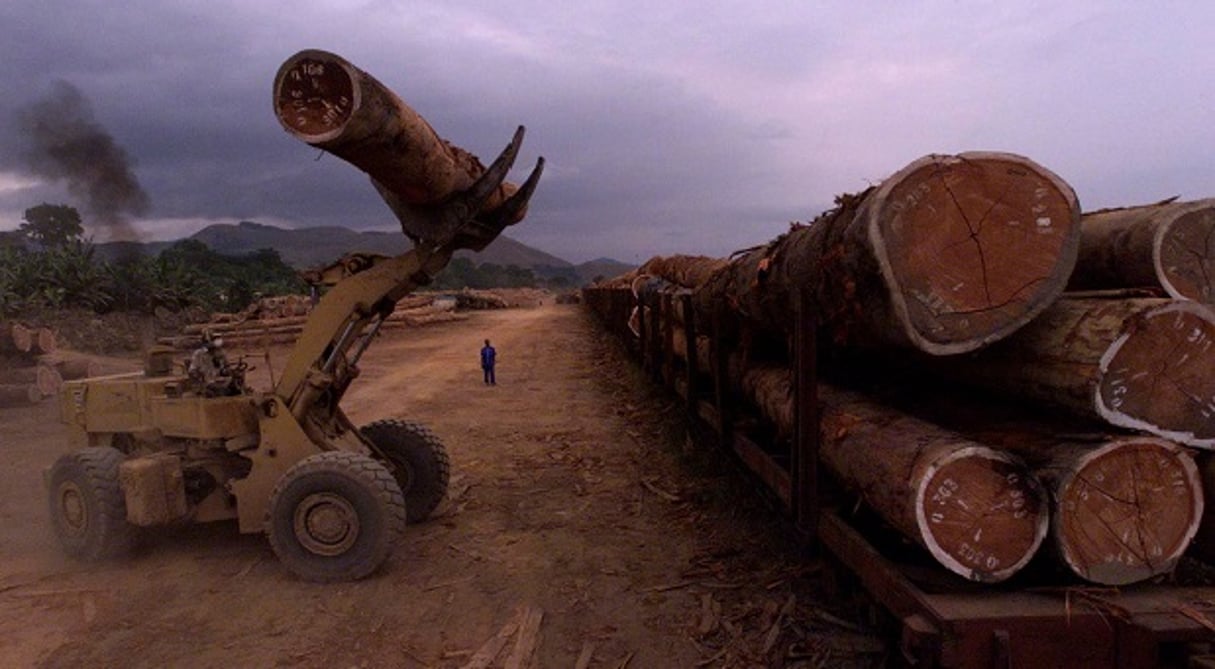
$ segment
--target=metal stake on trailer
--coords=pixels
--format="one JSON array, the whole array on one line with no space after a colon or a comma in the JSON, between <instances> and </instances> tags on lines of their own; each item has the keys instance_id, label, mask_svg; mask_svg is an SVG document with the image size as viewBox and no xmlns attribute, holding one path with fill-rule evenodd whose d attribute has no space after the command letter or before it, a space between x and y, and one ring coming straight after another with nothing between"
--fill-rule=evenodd
<instances>
[{"instance_id":1,"label":"metal stake on trailer","mask_svg":"<svg viewBox=\"0 0 1215 669\"><path fill-rule=\"evenodd\" d=\"M818 473L820 429L818 399L817 318L806 291L800 289L796 295L794 338L794 389L795 425L790 464L792 490L790 496L794 523L806 547L817 547L819 515L820 482Z\"/></svg>"},{"instance_id":2,"label":"metal stake on trailer","mask_svg":"<svg viewBox=\"0 0 1215 669\"><path fill-rule=\"evenodd\" d=\"M686 387L686 409L689 415L695 415L700 391L698 380L699 376L697 372L699 353L697 346L697 338L698 332L695 318L692 314L692 302L690 294L684 293L680 298L680 304L685 320L685 349L687 353L684 370L684 380Z\"/></svg>"}]
</instances>

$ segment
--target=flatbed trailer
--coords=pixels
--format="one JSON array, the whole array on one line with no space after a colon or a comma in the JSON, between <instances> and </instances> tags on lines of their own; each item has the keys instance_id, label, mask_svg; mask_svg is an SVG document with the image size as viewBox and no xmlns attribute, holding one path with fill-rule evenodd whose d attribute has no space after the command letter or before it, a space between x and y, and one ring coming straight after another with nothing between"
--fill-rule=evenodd
<instances>
[{"instance_id":1,"label":"flatbed trailer","mask_svg":"<svg viewBox=\"0 0 1215 669\"><path fill-rule=\"evenodd\" d=\"M800 542L823 555L837 572L836 579L855 584L882 613L897 646L896 665L966 669L1026 667L1107 668L1176 667L1215 669L1215 587L1149 583L1117 588L1097 588L1074 584L1035 586L1017 580L997 586L972 583L915 560L914 551L891 549L856 527L854 515L830 504L829 484L818 466L817 356L813 315L803 300L794 311L793 350L795 430L790 444L777 446L764 439L765 430L754 430L759 418L738 415L727 390L725 352L720 314L707 324L696 323L689 295L614 288L588 288L583 291L584 301L610 331L619 336L647 374L682 399L690 418L708 426L721 446L732 452L774 495L791 515ZM709 336L713 373L706 375L676 356L672 315L677 307L684 314L683 351L695 352L698 334ZM631 314L636 332L628 328Z\"/></svg>"}]
</instances>

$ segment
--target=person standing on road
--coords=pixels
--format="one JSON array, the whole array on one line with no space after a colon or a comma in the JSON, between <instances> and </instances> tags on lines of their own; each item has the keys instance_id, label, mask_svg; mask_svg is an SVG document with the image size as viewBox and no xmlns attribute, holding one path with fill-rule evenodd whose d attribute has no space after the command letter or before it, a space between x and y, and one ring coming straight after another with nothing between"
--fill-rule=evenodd
<instances>
[{"instance_id":1,"label":"person standing on road","mask_svg":"<svg viewBox=\"0 0 1215 669\"><path fill-rule=\"evenodd\" d=\"M483 371L484 381L485 385L496 385L495 372L496 351L490 343L490 340L486 339L483 347L480 352L481 358L481 366Z\"/></svg>"}]
</instances>

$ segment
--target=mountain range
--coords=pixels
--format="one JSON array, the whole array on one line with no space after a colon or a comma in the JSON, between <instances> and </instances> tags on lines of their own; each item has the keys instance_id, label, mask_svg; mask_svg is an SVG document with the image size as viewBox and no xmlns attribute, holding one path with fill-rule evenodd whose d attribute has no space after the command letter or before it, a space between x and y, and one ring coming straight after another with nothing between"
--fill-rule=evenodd
<instances>
[{"instance_id":1,"label":"mountain range","mask_svg":"<svg viewBox=\"0 0 1215 669\"><path fill-rule=\"evenodd\" d=\"M402 233L377 231L358 231L338 226L332 226L290 229L248 221L235 224L212 224L187 238L203 242L214 251L227 255L240 255L266 248L275 249L285 262L294 267L302 269L324 265L350 252L369 252L393 255L405 252L411 245ZM531 270L537 277L544 278L561 275L574 275L581 284L589 283L596 277L610 277L630 271L634 266L607 258L603 258L579 264L572 263L508 237L501 235L482 251L475 253L463 249L454 256L468 258L478 265L492 263L503 267L513 265ZM177 242L113 242L97 244L97 252L110 259L135 253L156 254Z\"/></svg>"}]
</instances>

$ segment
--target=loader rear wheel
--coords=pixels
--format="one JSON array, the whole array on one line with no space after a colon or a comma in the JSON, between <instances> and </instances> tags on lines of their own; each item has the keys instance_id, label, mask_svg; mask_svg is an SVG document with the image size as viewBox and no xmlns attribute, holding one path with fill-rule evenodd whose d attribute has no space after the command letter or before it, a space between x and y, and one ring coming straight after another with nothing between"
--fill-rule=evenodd
<instances>
[{"instance_id":1,"label":"loader rear wheel","mask_svg":"<svg viewBox=\"0 0 1215 669\"><path fill-rule=\"evenodd\" d=\"M65 553L75 558L94 561L121 555L133 546L136 528L127 522L125 502L119 480L119 466L124 458L122 452L110 447L92 447L61 456L54 464L49 472L48 501L52 527Z\"/></svg>"},{"instance_id":2,"label":"loader rear wheel","mask_svg":"<svg viewBox=\"0 0 1215 669\"><path fill-rule=\"evenodd\" d=\"M446 495L450 476L450 460L442 441L426 427L418 423L390 419L373 422L361 428L361 434L389 461L395 477L404 495L407 512L407 522L416 523L426 520Z\"/></svg>"},{"instance_id":3,"label":"loader rear wheel","mask_svg":"<svg viewBox=\"0 0 1215 669\"><path fill-rule=\"evenodd\" d=\"M310 456L291 467L278 482L270 500L269 540L274 551L289 571L306 580L320 582L355 580L371 575L386 560L403 532L405 521L405 503L398 484L383 465L369 456L353 452L331 451Z\"/></svg>"}]
</instances>

